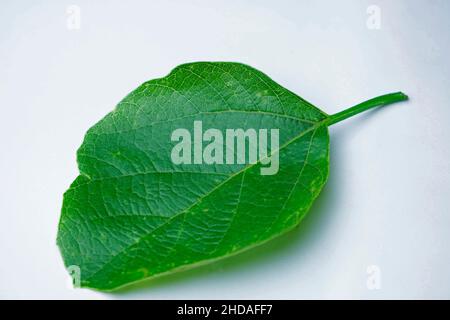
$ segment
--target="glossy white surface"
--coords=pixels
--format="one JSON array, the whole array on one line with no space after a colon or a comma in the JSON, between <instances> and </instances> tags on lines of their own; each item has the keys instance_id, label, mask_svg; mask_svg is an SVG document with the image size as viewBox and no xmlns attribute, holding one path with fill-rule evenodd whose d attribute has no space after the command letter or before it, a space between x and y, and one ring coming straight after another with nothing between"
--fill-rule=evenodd
<instances>
[{"instance_id":1,"label":"glossy white surface","mask_svg":"<svg viewBox=\"0 0 450 320\"><path fill-rule=\"evenodd\" d=\"M101 299L270 298L450 298L450 164L450 34L450 1L246 1L98 1L76 0L69 3L62 1L2 1L0 5L0 139L1 143L0 228L0 298L86 298ZM178 64L198 60L220 60L245 62L261 70L283 85L329 113L333 113L377 95L402 90L410 96L410 102L394 105L356 117L331 128L331 175L323 193L300 228L266 245L236 257L199 269L160 279L121 293L109 294L67 288L67 277L55 240L63 192L77 175L75 153L87 129L112 109L119 100L144 81L165 75ZM66 8L71 3L82 9L80 30L68 30ZM381 29L368 29L366 8L375 3L381 11ZM376 265L381 274L381 288L369 291L367 267Z\"/></svg>"}]
</instances>

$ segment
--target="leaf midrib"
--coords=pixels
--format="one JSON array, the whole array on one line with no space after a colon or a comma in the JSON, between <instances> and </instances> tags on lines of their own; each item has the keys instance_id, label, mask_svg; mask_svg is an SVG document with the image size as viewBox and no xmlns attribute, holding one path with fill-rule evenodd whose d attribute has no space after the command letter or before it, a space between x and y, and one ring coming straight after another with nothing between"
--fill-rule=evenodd
<instances>
[{"instance_id":1,"label":"leaf midrib","mask_svg":"<svg viewBox=\"0 0 450 320\"><path fill-rule=\"evenodd\" d=\"M248 110L220 110L222 111L208 112L201 112L197 114L188 115L181 117L158 121L142 126L126 130L121 130L112 132L96 133L92 132L88 132L86 136L91 135L109 135L135 131L149 127L159 123L164 123L170 121L175 121L183 119L194 118L203 115L212 115L226 113L237 113L252 114L256 115L259 114L282 118L289 119L297 121L301 123L313 124L314 125L318 123L317 121L314 121L284 114L280 114L266 111ZM89 179L86 183L75 186L80 187L90 182L103 180L111 178L120 178L130 176L132 175L143 174L139 172L115 175L113 176L96 178L85 172L84 172L79 168L81 176L82 175ZM104 162L109 165L120 171L114 164L107 162L103 159L98 158L94 156L83 153L81 147L78 151L77 156L89 157L94 159L98 161ZM73 187L66 191L68 191L75 188ZM173 173L177 173L175 170ZM325 120L326 118L322 120L321 121ZM79 163L80 168L80 160Z\"/></svg>"},{"instance_id":2,"label":"leaf midrib","mask_svg":"<svg viewBox=\"0 0 450 320\"><path fill-rule=\"evenodd\" d=\"M105 135L125 133L147 128L158 124L176 121L204 115L212 115L230 113L257 114L267 115L270 116L283 118L311 124L315 124L316 121L289 115L287 114L266 111L254 110L246 110L228 109L230 110L208 111L200 111L195 113L182 116L174 118L159 120L161 121L156 121L140 126L132 128L125 130L120 130L109 132L103 132L97 133L88 131L87 135ZM132 104L129 102L122 102L119 104Z\"/></svg>"}]
</instances>

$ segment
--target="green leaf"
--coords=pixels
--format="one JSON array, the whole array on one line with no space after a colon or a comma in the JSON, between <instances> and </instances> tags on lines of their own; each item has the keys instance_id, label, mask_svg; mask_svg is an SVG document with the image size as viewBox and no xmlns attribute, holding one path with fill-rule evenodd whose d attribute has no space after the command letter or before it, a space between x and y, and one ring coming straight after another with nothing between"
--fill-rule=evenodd
<instances>
[{"instance_id":1,"label":"green leaf","mask_svg":"<svg viewBox=\"0 0 450 320\"><path fill-rule=\"evenodd\" d=\"M105 290L110 290L144 279L224 258L265 242L295 227L303 218L326 182L329 168L329 145L328 126L369 108L407 99L403 93L396 93L376 98L332 116L328 115L293 93L282 87L261 72L243 64L218 62L201 62L180 65L165 77L146 82L128 95L115 109L88 131L77 154L80 174L65 193L57 239L66 267L79 266L81 286ZM260 156L255 164L248 160L226 164L202 162L201 151L190 156L201 155L198 162L175 164L171 157L176 142L172 141L173 131L182 128L194 133L194 121L201 121L203 131L213 127L223 133L228 129L279 130L278 145L270 139L267 153ZM268 167L268 160L277 158L279 166L274 174L262 175L263 169ZM225 145L224 153L229 152L229 146ZM209 143L203 142L202 149Z\"/></svg>"}]
</instances>

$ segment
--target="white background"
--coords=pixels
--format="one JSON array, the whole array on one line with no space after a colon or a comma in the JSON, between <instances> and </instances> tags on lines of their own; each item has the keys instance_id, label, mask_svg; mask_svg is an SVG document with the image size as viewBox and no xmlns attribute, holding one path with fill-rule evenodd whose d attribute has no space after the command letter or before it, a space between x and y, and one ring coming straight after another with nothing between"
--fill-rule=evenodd
<instances>
[{"instance_id":1,"label":"white background","mask_svg":"<svg viewBox=\"0 0 450 320\"><path fill-rule=\"evenodd\" d=\"M450 1L232 1L21 1L13 0L0 3L0 145L1 149L0 222L0 298L144 298L148 299L225 298L450 298L450 167L449 163L450 121ZM278 82L331 114L378 95L401 90L410 95L410 100L355 117L331 128L331 174L327 185L309 215L299 228L277 240L241 255L198 269L148 282L118 293L106 294L84 289L69 289L65 270L56 243L56 234L63 193L77 174L75 154L86 130L113 108L125 95L144 81L165 75L178 64L198 60L241 61L262 70ZM70 30L66 10L73 3L81 9L80 30ZM367 7L374 4L381 10L381 30L369 29ZM381 288L369 291L367 268L375 264L380 270Z\"/></svg>"}]
</instances>

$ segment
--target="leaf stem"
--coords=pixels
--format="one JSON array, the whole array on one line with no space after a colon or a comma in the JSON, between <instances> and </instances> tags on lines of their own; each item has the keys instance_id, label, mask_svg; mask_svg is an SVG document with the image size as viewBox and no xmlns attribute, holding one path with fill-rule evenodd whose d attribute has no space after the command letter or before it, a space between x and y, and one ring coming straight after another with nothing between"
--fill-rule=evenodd
<instances>
[{"instance_id":1,"label":"leaf stem","mask_svg":"<svg viewBox=\"0 0 450 320\"><path fill-rule=\"evenodd\" d=\"M397 93L392 93L380 96L361 103L357 105L337 113L329 116L327 123L328 126L330 126L367 110L375 107L382 106L402 101L407 100L408 96L401 92L395 92Z\"/></svg>"}]
</instances>

